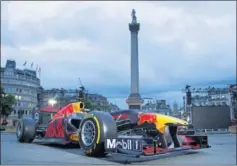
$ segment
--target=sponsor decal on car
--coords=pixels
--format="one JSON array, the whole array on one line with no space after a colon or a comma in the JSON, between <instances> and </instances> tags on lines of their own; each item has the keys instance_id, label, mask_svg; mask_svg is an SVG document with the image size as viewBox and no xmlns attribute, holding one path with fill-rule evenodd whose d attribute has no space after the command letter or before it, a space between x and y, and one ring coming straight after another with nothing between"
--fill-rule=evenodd
<instances>
[{"instance_id":1,"label":"sponsor decal on car","mask_svg":"<svg viewBox=\"0 0 237 166\"><path fill-rule=\"evenodd\" d=\"M157 123L156 115L151 113L143 113L138 115L139 118L138 125L140 125L146 122L150 124L155 123L153 124Z\"/></svg>"},{"instance_id":2,"label":"sponsor decal on car","mask_svg":"<svg viewBox=\"0 0 237 166\"><path fill-rule=\"evenodd\" d=\"M106 139L105 140L105 149L109 151L116 151L117 149L121 149L125 150L132 151L142 152L142 141L141 139L127 138L108 138Z\"/></svg>"}]
</instances>

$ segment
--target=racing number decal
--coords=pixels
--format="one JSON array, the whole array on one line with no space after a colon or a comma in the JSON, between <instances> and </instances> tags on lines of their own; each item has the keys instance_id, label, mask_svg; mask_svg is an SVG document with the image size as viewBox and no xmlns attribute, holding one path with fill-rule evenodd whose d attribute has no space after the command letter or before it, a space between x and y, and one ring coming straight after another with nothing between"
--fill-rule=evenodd
<instances>
[{"instance_id":1,"label":"racing number decal","mask_svg":"<svg viewBox=\"0 0 237 166\"><path fill-rule=\"evenodd\" d=\"M60 119L56 119L56 120L50 123L46 131L46 136L49 137L64 137L63 123L63 119L61 117Z\"/></svg>"}]
</instances>

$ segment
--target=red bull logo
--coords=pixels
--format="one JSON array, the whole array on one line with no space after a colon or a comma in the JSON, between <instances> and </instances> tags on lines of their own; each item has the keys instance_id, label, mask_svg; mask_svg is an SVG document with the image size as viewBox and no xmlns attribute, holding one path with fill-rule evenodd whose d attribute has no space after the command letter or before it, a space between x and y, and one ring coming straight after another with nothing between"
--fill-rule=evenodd
<instances>
[{"instance_id":1,"label":"red bull logo","mask_svg":"<svg viewBox=\"0 0 237 166\"><path fill-rule=\"evenodd\" d=\"M148 113L144 113L146 114L140 114L138 115L139 119L138 123L136 124L140 125L146 122L150 124L154 124L152 123L156 124L157 122L156 115L154 114Z\"/></svg>"}]
</instances>

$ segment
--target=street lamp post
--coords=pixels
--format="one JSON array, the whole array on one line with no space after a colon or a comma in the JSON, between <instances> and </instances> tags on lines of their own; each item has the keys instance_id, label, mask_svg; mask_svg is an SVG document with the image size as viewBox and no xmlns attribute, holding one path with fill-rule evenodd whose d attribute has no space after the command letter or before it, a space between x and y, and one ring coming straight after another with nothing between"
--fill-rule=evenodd
<instances>
[{"instance_id":1,"label":"street lamp post","mask_svg":"<svg viewBox=\"0 0 237 166\"><path fill-rule=\"evenodd\" d=\"M230 112L231 120L236 120L235 109L236 95L236 90L234 88L237 86L235 85L229 85L229 98Z\"/></svg>"},{"instance_id":2,"label":"street lamp post","mask_svg":"<svg viewBox=\"0 0 237 166\"><path fill-rule=\"evenodd\" d=\"M192 107L191 109L192 105L192 101L190 100L192 100L190 87L192 87L190 85L186 85L185 89L186 91L186 104L185 102L186 106L186 110L185 111L188 115L188 119L187 119L191 124L192 122L192 118L193 120L192 115Z\"/></svg>"},{"instance_id":3,"label":"street lamp post","mask_svg":"<svg viewBox=\"0 0 237 166\"><path fill-rule=\"evenodd\" d=\"M57 102L57 101L53 99L49 99L51 100L48 100L48 104L50 104L53 108L54 106Z\"/></svg>"},{"instance_id":4,"label":"street lamp post","mask_svg":"<svg viewBox=\"0 0 237 166\"><path fill-rule=\"evenodd\" d=\"M15 98L17 102L17 109L18 119L19 119L23 116L24 112L24 110L19 110L19 101L21 100L21 96L17 96L16 94Z\"/></svg>"}]
</instances>

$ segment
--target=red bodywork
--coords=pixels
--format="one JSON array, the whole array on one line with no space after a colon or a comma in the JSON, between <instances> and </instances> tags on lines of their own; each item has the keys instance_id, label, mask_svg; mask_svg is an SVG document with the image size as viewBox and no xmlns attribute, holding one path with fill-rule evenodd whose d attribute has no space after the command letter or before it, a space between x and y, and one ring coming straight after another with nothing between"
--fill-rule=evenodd
<instances>
[{"instance_id":1,"label":"red bodywork","mask_svg":"<svg viewBox=\"0 0 237 166\"><path fill-rule=\"evenodd\" d=\"M65 117L73 113L74 111L73 112L73 108L72 104L70 104L64 107L55 114L52 118L52 120L60 117Z\"/></svg>"},{"instance_id":2,"label":"red bodywork","mask_svg":"<svg viewBox=\"0 0 237 166\"><path fill-rule=\"evenodd\" d=\"M48 112L54 114L56 114L60 109L60 107L55 108L51 106L46 106L48 107L42 107L38 110L35 110L35 113L44 112Z\"/></svg>"},{"instance_id":3,"label":"red bodywork","mask_svg":"<svg viewBox=\"0 0 237 166\"><path fill-rule=\"evenodd\" d=\"M128 119L130 117L126 114L120 114L118 115L114 115L113 118L115 119L119 119L117 118L122 119Z\"/></svg>"},{"instance_id":4,"label":"red bodywork","mask_svg":"<svg viewBox=\"0 0 237 166\"><path fill-rule=\"evenodd\" d=\"M46 130L45 135L47 137L64 137L63 124L63 119L61 118L60 118L55 121L50 120L52 121L50 121ZM48 107L42 107L38 110L34 111L37 112L47 112L52 113L51 117L54 113L56 116L57 112L59 112L60 108L60 107L55 108L51 106L46 106Z\"/></svg>"},{"instance_id":5,"label":"red bodywork","mask_svg":"<svg viewBox=\"0 0 237 166\"><path fill-rule=\"evenodd\" d=\"M60 117L54 121L51 121L48 126L46 130L45 136L48 137L56 137L63 138L65 136L63 128L63 117Z\"/></svg>"},{"instance_id":6,"label":"red bodywork","mask_svg":"<svg viewBox=\"0 0 237 166\"><path fill-rule=\"evenodd\" d=\"M163 149L158 147L154 148L154 146L148 146L144 147L143 152L146 155L162 154L179 150L196 149L207 148L211 147L208 144L207 140L207 136L180 136L178 137L182 140L181 145L179 149L175 148L169 148Z\"/></svg>"},{"instance_id":7,"label":"red bodywork","mask_svg":"<svg viewBox=\"0 0 237 166\"><path fill-rule=\"evenodd\" d=\"M60 107L57 107L55 108L51 106L46 106L48 107L42 107L38 110L35 110L35 112L43 112L56 113L60 110Z\"/></svg>"},{"instance_id":8,"label":"red bodywork","mask_svg":"<svg viewBox=\"0 0 237 166\"><path fill-rule=\"evenodd\" d=\"M52 117L50 122L46 130L45 136L48 137L60 137L60 138L65 136L65 131L62 129L64 129L63 122L64 118L75 112L75 110L74 110L78 103L71 103L64 107L60 110L53 116Z\"/></svg>"},{"instance_id":9,"label":"red bodywork","mask_svg":"<svg viewBox=\"0 0 237 166\"><path fill-rule=\"evenodd\" d=\"M57 107L55 108L51 106L49 106L45 107L40 108L39 112L40 111L47 112L55 113L59 111L60 109L60 107Z\"/></svg>"},{"instance_id":10,"label":"red bodywork","mask_svg":"<svg viewBox=\"0 0 237 166\"><path fill-rule=\"evenodd\" d=\"M48 137L54 137L63 138L65 135L63 128L63 123L64 117L65 117L73 113L74 112L73 109L72 104L70 104L64 107L60 110L58 110L56 114L53 116L52 117L50 123L49 123L47 128L46 131L45 136Z\"/></svg>"}]
</instances>

